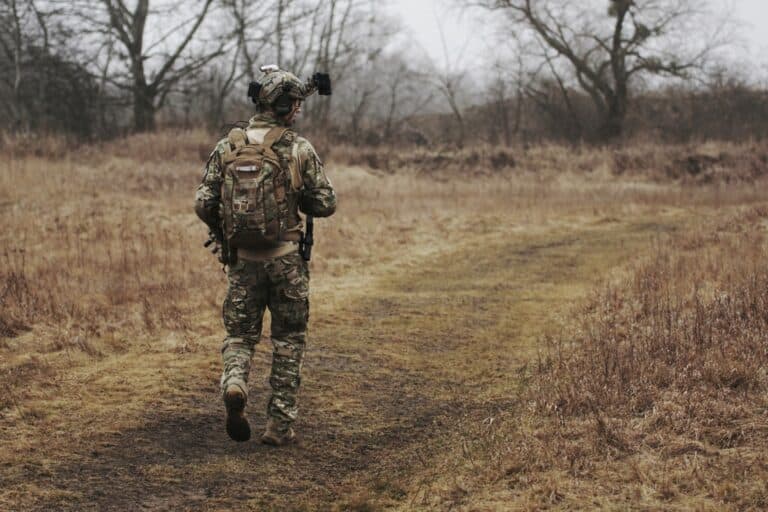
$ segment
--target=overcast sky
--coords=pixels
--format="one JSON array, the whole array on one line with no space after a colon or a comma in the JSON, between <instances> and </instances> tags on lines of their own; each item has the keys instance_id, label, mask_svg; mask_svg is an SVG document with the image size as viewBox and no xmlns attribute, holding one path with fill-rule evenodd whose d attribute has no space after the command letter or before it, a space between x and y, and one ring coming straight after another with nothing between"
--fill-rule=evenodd
<instances>
[{"instance_id":1,"label":"overcast sky","mask_svg":"<svg viewBox=\"0 0 768 512\"><path fill-rule=\"evenodd\" d=\"M481 59L488 51L488 44L492 34L477 23L476 17L453 7L454 3L450 0L391 0L390 8L393 14L398 15L409 29L413 38L433 60L443 66L444 58L438 24L439 19L446 37L446 44L452 56L463 53L464 65L471 64L472 60ZM768 0L714 0L723 5L732 5L735 16L741 24L739 35L747 47L748 57L745 61L757 62L762 67L768 66Z\"/></svg>"}]
</instances>

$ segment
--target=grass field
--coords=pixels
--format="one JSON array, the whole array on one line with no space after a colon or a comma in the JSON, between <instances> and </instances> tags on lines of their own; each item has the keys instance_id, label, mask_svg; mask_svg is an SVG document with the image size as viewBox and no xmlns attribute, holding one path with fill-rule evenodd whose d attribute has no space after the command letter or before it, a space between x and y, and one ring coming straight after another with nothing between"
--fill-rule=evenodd
<instances>
[{"instance_id":1,"label":"grass field","mask_svg":"<svg viewBox=\"0 0 768 512\"><path fill-rule=\"evenodd\" d=\"M387 153L335 149L326 168L340 196L337 215L318 221L312 275L310 339L304 370L298 446L275 450L255 443L235 444L225 436L218 386L225 277L215 259L201 247L207 233L191 211L207 135L200 133L168 133L71 150L54 140L33 153L5 146L10 156L0 164L0 213L3 223L0 275L0 375L0 509L7 510L585 510L760 510L768 507L767 305L768 301L766 149L759 144L589 150L543 147L524 152L479 150L474 154L415 154L375 166ZM270 346L265 338L254 361L249 418L256 429L263 428Z\"/></svg>"}]
</instances>

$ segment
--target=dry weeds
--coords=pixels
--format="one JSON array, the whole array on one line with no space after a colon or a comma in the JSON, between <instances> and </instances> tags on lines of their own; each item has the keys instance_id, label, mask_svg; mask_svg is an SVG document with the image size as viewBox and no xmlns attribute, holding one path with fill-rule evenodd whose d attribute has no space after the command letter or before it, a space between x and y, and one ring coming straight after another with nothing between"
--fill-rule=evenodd
<instances>
[{"instance_id":1,"label":"dry weeds","mask_svg":"<svg viewBox=\"0 0 768 512\"><path fill-rule=\"evenodd\" d=\"M704 227L664 240L649 257L635 266L627 278L603 286L576 314L577 322L549 341L550 349L535 369L529 396L538 414L551 417L553 423L539 432L550 436L552 463L577 476L601 474L600 463L634 468L636 476L631 485L651 487L655 493L640 500L658 504L679 502L690 505L696 497L716 507L757 510L768 507L768 466L763 459L768 445L768 373L768 274L765 233L768 209L759 206L718 225ZM664 467L662 474L649 473L649 457Z\"/></svg>"},{"instance_id":2,"label":"dry weeds","mask_svg":"<svg viewBox=\"0 0 768 512\"><path fill-rule=\"evenodd\" d=\"M762 510L768 508L768 465L764 459L768 444L768 325L767 207L748 208L735 215L688 225L688 229L659 237L651 252L597 286L578 308L561 317L540 345L539 357L521 366L517 378L525 383L515 403L467 425L458 439L469 445L444 459L439 472L453 474L457 484L433 474L426 504L449 504L461 510L605 509L610 510ZM460 489L460 498L448 496Z\"/></svg>"},{"instance_id":3,"label":"dry weeds","mask_svg":"<svg viewBox=\"0 0 768 512\"><path fill-rule=\"evenodd\" d=\"M634 163L617 176L615 151L550 148L441 156L416 153L388 166L395 174L333 163L368 158L344 148L334 150L328 170L340 194L339 212L331 221L319 221L313 274L315 352L307 366L307 421L327 447L307 447L302 471L328 488L322 492L304 489L305 509L470 508L614 507L636 504L657 508L756 507L764 498L765 403L765 342L759 333L765 322L764 211L748 206L766 204L762 170L734 179L681 179L659 169L667 153L731 155L744 170L759 160L760 144L625 150L639 160L644 150L655 164ZM258 468L211 437L218 412L215 396L223 275L201 245L206 232L190 211L208 136L200 132L170 132L69 149L62 140L4 141L11 156L0 163L0 216L7 229L0 234L0 369L3 378L0 429L17 447L0 452L5 489L0 492L0 505L12 508L76 507L103 499L77 483L73 467L98 483L102 471L117 471L137 496L146 485L185 489L178 499L211 508L231 506L226 494L199 495L202 481L225 487L224 471L259 472L272 483L279 482L279 462L267 456ZM176 450L184 466L149 455L147 464L132 472L143 442L149 454L163 449L162 423L179 412ZM599 290L573 318L566 314L610 268L626 268L638 254L650 256ZM554 351L535 366L536 342L547 331ZM90 463L93 448L110 453L114 466ZM335 480L315 468L329 464L325 448L334 450ZM266 509L262 494L248 502L253 509ZM723 222L727 211L745 210L736 221ZM556 336L558 318L568 336ZM185 424L190 402L197 413ZM397 416L405 406L414 416Z\"/></svg>"},{"instance_id":4,"label":"dry weeds","mask_svg":"<svg viewBox=\"0 0 768 512\"><path fill-rule=\"evenodd\" d=\"M443 180L455 175L472 176L489 176L501 173L530 173L548 175L561 172L621 176L626 178L664 183L675 182L694 185L743 182L752 183L765 177L768 172L768 146L763 142L754 141L740 144L710 143L694 145L668 145L638 144L623 148L603 147L573 147L551 144L511 148L482 145L461 150L449 147L437 148L407 148L386 146L377 148L335 147L331 153L336 160L347 165L359 165L386 173L411 172L429 175L434 179Z\"/></svg>"}]
</instances>

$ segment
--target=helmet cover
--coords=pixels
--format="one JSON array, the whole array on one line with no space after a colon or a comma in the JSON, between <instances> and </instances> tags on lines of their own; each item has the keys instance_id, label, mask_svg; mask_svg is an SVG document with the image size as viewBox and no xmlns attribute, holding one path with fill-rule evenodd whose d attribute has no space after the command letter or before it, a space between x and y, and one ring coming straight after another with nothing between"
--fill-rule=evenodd
<instances>
[{"instance_id":1,"label":"helmet cover","mask_svg":"<svg viewBox=\"0 0 768 512\"><path fill-rule=\"evenodd\" d=\"M256 88L249 95L254 102L264 107L271 107L278 98L285 95L292 99L304 100L305 96L305 86L300 79L290 72L278 69L276 66L263 66L261 70L265 73L256 81Z\"/></svg>"}]
</instances>

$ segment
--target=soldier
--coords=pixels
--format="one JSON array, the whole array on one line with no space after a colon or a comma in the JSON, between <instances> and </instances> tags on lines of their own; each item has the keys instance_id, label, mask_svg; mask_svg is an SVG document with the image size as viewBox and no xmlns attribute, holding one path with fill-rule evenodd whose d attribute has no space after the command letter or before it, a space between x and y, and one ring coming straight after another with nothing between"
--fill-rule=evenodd
<instances>
[{"instance_id":1,"label":"soldier","mask_svg":"<svg viewBox=\"0 0 768 512\"><path fill-rule=\"evenodd\" d=\"M260 441L278 447L296 439L291 424L298 418L297 395L299 389L309 310L309 284L308 257L300 248L303 238L300 211L309 216L323 217L332 215L336 208L335 192L323 169L323 164L309 141L297 135L291 128L305 98L317 89L323 94L331 94L328 75L318 74L303 84L295 75L272 66L263 66L263 77L250 85L249 95L259 110L245 129L235 128L216 147L206 165L202 182L196 193L196 214L216 233L222 261L228 268L228 290L223 307L223 319L227 333L222 350L224 370L220 382L226 409L226 431L234 441L247 441L250 437L250 428L244 412L248 394L247 385L253 351L260 339L265 308L270 310L273 353L270 381L272 393L267 405L268 423Z\"/></svg>"}]
</instances>

